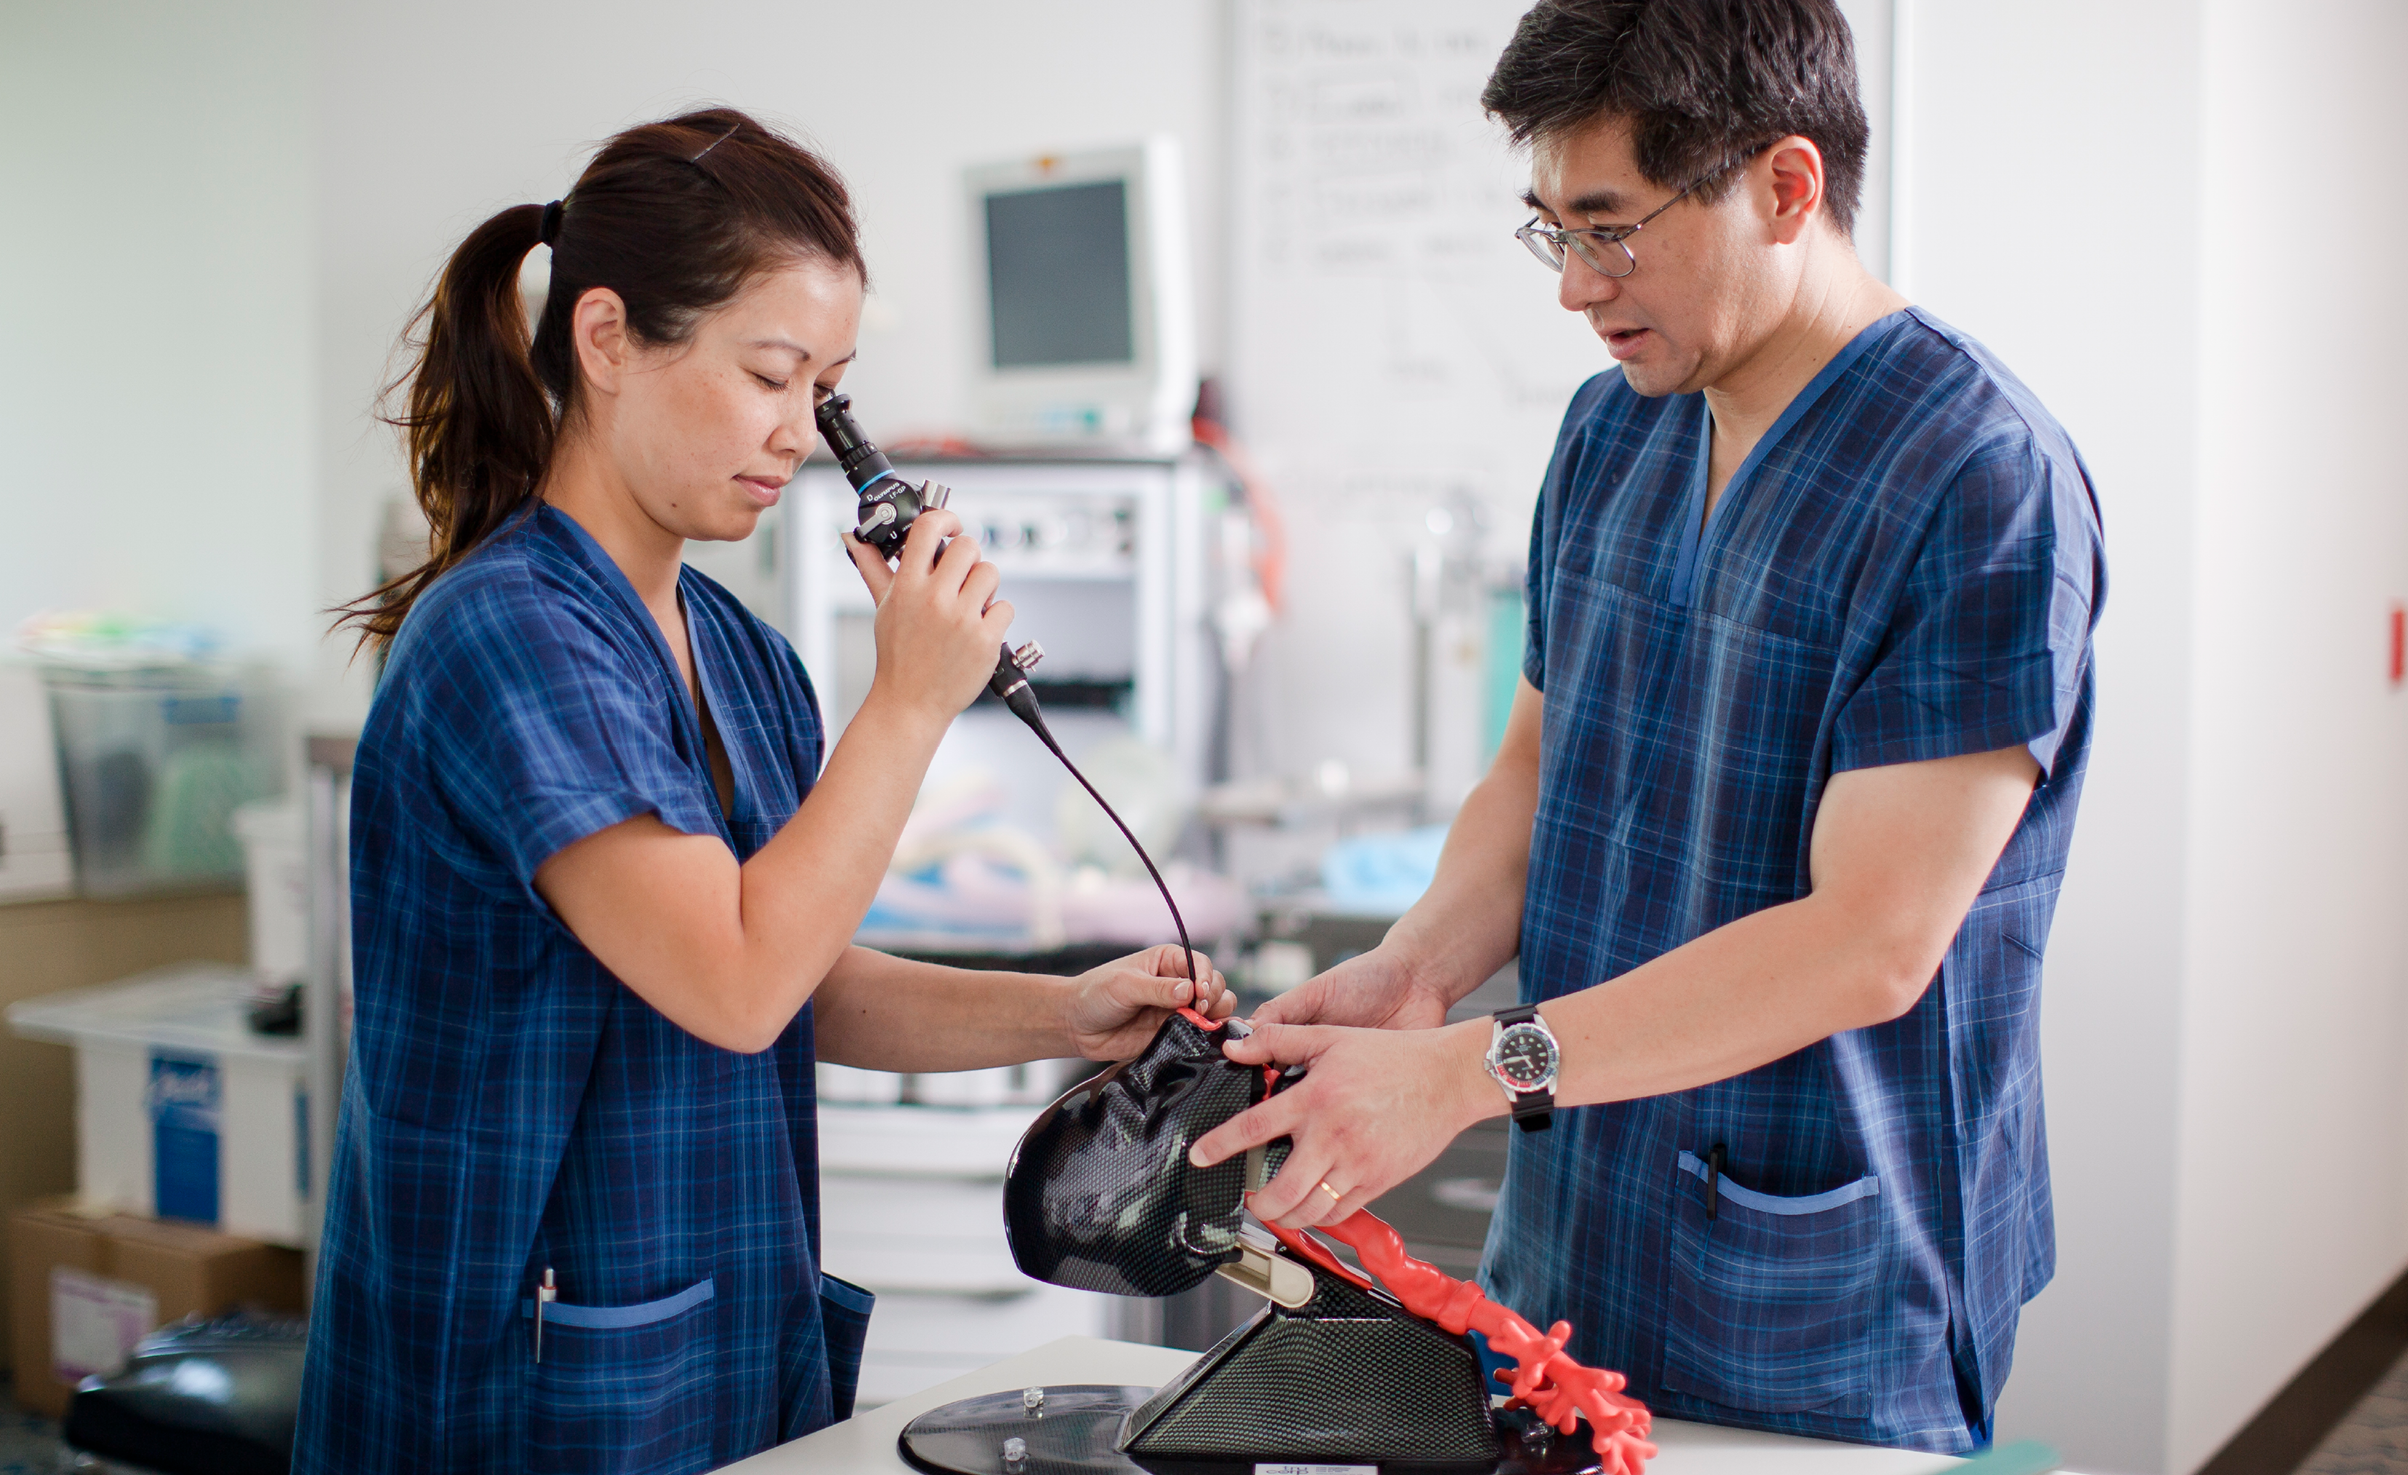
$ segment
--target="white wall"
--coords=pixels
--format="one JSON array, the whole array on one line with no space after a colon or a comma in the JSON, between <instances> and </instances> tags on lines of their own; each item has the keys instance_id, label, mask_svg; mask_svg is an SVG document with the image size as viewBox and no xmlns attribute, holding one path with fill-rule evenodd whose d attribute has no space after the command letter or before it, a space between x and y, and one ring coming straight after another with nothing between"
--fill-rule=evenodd
<instances>
[{"instance_id":1,"label":"white wall","mask_svg":"<svg viewBox=\"0 0 2408 1475\"><path fill-rule=\"evenodd\" d=\"M406 483L391 434L367 417L401 326L458 240L496 209L565 194L593 147L617 129L704 102L731 102L815 141L853 186L876 291L849 386L871 435L959 429L968 419L969 280L959 171L964 164L1172 133L1187 150L1205 365L1220 361L1223 8L1214 0L1050 0L1042 7L950 0L889 4L736 0L693 9L619 0L569 6L439 1L423 5L326 6L319 78L321 327L316 348L322 372L320 581L329 599L364 587L378 505Z\"/></svg>"},{"instance_id":2,"label":"white wall","mask_svg":"<svg viewBox=\"0 0 2408 1475\"><path fill-rule=\"evenodd\" d=\"M2408 11L2386 0L2322 0L2273 8L2216 0L2205 4L2197 383L2202 431L2198 489L2189 920L2186 963L2169 1468L2186 1469L2208 1454L2408 1263L2408 789L2408 699L2388 683L2388 607L2408 590L2408 481L2393 436L2408 395L2408 290L2402 287L2399 243L2408 231L2393 143L2408 124L2396 63L2408 53Z\"/></svg>"},{"instance_id":3,"label":"white wall","mask_svg":"<svg viewBox=\"0 0 2408 1475\"><path fill-rule=\"evenodd\" d=\"M2403 108L2381 68L2404 49L2401 14L2380 4L2273 10L2181 0L1995 6L1922 0L1909 5L1913 123L1901 204L1910 294L1995 347L2066 423L2094 469L2104 510L2112 584L2098 643L2100 703L2096 754L2049 959L2043 1042L2061 1252L2058 1281L2028 1308L2000 1433L2048 1437L2085 1471L2188 1471L2222 1444L2408 1261L2408 1076L2399 1071L2408 952L2396 899L2408 884L2408 707L2384 676L2386 606L2408 588L2408 487L2375 433L2408 389L2396 353L2408 316L2384 253L2403 225L2380 142Z\"/></svg>"},{"instance_id":4,"label":"white wall","mask_svg":"<svg viewBox=\"0 0 2408 1475\"><path fill-rule=\"evenodd\" d=\"M2057 1281L2026 1310L2000 1431L2045 1435L2087 1471L2157 1471L2164 1457L2182 946L2196 458L2197 146L2199 21L2185 0L2139 0L2117 8L2044 0L2010 9L1969 3L1916 3L1910 18L1911 162L1901 196L1911 296L1993 347L2066 425L2091 467L2102 505L2111 582L2097 642L2099 709L2093 762L2048 958L2042 1051L2060 1251Z\"/></svg>"},{"instance_id":5,"label":"white wall","mask_svg":"<svg viewBox=\"0 0 2408 1475\"><path fill-rule=\"evenodd\" d=\"M2060 1250L2057 1280L2027 1309L2000 1415L2001 1433L2047 1436L2084 1470L2151 1471L2163 1468L2181 969L2195 458L2196 162L2198 19L2184 0L2145 0L2115 8L2045 0L2028 7L1916 3L1910 20L1913 137L1901 197L1911 296L1993 347L2067 426L2095 475L2106 533L2111 583L2097 645L2099 712L2093 763L2048 959L2042 1053Z\"/></svg>"},{"instance_id":6,"label":"white wall","mask_svg":"<svg viewBox=\"0 0 2408 1475\"><path fill-rule=\"evenodd\" d=\"M302 666L314 641L309 563L314 386L308 368L313 301L306 0L205 7L141 0L99 5L58 2L0 5L0 363L0 646L23 617L41 609L116 609L215 627L235 648Z\"/></svg>"}]
</instances>

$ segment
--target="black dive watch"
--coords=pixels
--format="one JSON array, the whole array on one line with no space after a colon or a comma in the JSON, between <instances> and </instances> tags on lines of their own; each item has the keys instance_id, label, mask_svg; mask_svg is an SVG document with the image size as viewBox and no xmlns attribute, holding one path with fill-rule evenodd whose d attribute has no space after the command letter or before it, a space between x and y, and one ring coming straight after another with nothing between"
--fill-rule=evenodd
<instances>
[{"instance_id":1,"label":"black dive watch","mask_svg":"<svg viewBox=\"0 0 2408 1475\"><path fill-rule=\"evenodd\" d=\"M1492 1040L1484 1062L1489 1073L1506 1092L1514 1121L1525 1132L1543 1131L1550 1127L1560 1060L1558 1041L1534 1005L1525 1004L1497 1011L1492 1017Z\"/></svg>"}]
</instances>

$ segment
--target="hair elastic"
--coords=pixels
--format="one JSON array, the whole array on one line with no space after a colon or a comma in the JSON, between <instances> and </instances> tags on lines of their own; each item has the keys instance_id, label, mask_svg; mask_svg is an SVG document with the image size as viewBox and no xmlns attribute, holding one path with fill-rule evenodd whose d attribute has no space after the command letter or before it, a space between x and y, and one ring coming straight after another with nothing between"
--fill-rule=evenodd
<instances>
[{"instance_id":1,"label":"hair elastic","mask_svg":"<svg viewBox=\"0 0 2408 1475\"><path fill-rule=\"evenodd\" d=\"M563 216L563 201L556 199L543 207L539 228L539 241L549 247L557 242Z\"/></svg>"}]
</instances>

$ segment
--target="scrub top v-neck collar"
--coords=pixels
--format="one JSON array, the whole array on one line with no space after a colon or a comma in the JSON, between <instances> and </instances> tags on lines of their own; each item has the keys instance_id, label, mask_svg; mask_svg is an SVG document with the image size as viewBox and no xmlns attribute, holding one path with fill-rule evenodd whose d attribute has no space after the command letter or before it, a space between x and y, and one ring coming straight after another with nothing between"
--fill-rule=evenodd
<instances>
[{"instance_id":1,"label":"scrub top v-neck collar","mask_svg":"<svg viewBox=\"0 0 2408 1475\"><path fill-rule=\"evenodd\" d=\"M1728 520L1727 511L1751 476L1786 434L1854 362L1909 316L1903 308L1869 324L1845 345L1793 398L1736 469L1719 498L1708 504L1715 423L1704 394L1697 395L1700 422L1696 458L1685 503L1680 549L1674 573L1671 604L1684 609L1692 604L1705 535Z\"/></svg>"},{"instance_id":2,"label":"scrub top v-neck collar","mask_svg":"<svg viewBox=\"0 0 2408 1475\"><path fill-rule=\"evenodd\" d=\"M639 628L649 633L652 652L677 695L682 726L692 742L704 785L711 795L710 811L718 817L723 837L733 848L735 812L742 804L742 785L724 726L719 729L722 746L728 750L731 775L731 804L719 804L715 774L711 771L708 742L693 691L688 689L663 630L618 564L577 519L547 502L540 509L566 527ZM680 567L679 598L701 701L721 711L711 678L712 665L704 659L702 637L692 601L685 597L685 570Z\"/></svg>"}]
</instances>

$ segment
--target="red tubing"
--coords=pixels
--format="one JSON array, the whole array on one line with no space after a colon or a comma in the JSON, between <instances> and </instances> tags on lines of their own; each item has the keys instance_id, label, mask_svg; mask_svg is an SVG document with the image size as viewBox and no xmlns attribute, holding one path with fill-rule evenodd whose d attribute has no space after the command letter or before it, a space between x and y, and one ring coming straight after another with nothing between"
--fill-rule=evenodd
<instances>
[{"instance_id":1,"label":"red tubing","mask_svg":"<svg viewBox=\"0 0 2408 1475\"><path fill-rule=\"evenodd\" d=\"M1579 1415L1587 1415L1602 1475L1640 1475L1658 1448L1647 1439L1652 1417L1643 1403L1622 1393L1627 1381L1620 1373L1584 1367L1562 1352L1573 1328L1560 1320L1544 1335L1519 1315L1487 1299L1477 1286L1457 1280L1407 1254L1397 1231L1367 1211L1359 1210L1340 1222L1319 1226L1320 1232L1351 1247L1405 1309L1457 1335L1476 1329L1495 1350L1516 1360L1519 1366L1509 1379L1513 1399L1565 1434L1574 1433ZM1366 1288L1370 1284L1303 1232L1266 1224L1279 1241L1310 1262Z\"/></svg>"}]
</instances>

